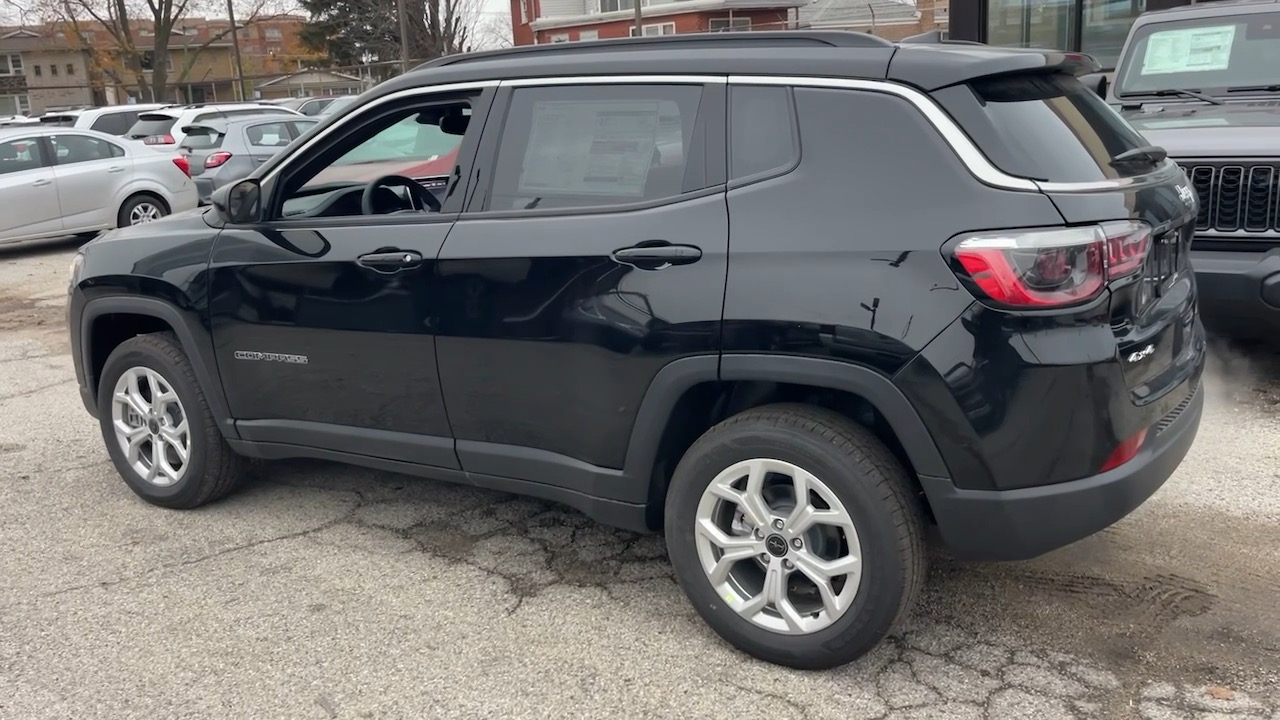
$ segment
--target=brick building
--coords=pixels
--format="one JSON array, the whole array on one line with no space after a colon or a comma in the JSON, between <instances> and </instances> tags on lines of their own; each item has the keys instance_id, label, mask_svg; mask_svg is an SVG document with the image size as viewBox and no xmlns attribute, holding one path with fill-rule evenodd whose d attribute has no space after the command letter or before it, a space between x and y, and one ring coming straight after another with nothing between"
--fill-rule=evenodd
<instances>
[{"instance_id":1,"label":"brick building","mask_svg":"<svg viewBox=\"0 0 1280 720\"><path fill-rule=\"evenodd\" d=\"M67 23L0 29L0 117L16 114L38 115L52 108L126 103L130 100L152 101L137 87L131 74L125 71L110 33L104 27L82 22L78 32ZM181 19L168 38L166 58L155 58L153 24L135 20L133 31L136 48L143 53L143 75L148 81L158 62L168 67L169 92L160 102L201 102L236 100L234 49L228 20L197 18ZM237 29L235 38L239 45L244 78L269 78L297 70L314 55L302 50L298 37L306 18L292 15L256 20ZM252 97L252 89L246 88L244 97Z\"/></svg>"},{"instance_id":2,"label":"brick building","mask_svg":"<svg viewBox=\"0 0 1280 720\"><path fill-rule=\"evenodd\" d=\"M642 28L646 35L723 31L778 30L802 28L862 30L894 40L928 30L947 28L947 0L746 0L642 0ZM518 45L618 38L635 35L634 0L511 0L513 40Z\"/></svg>"}]
</instances>

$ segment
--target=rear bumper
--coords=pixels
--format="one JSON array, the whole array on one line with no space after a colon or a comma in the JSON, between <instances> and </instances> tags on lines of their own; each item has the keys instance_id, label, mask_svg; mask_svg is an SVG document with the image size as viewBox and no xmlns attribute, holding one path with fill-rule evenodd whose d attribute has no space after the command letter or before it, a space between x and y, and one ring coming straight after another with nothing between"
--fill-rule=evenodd
<instances>
[{"instance_id":1,"label":"rear bumper","mask_svg":"<svg viewBox=\"0 0 1280 720\"><path fill-rule=\"evenodd\" d=\"M1192 251L1191 260L1196 276L1202 321L1210 330L1230 335L1262 339L1280 337L1280 247L1265 253L1210 251Z\"/></svg>"},{"instance_id":2,"label":"rear bumper","mask_svg":"<svg viewBox=\"0 0 1280 720\"><path fill-rule=\"evenodd\" d=\"M1020 560L1035 557L1090 536L1122 519L1153 495L1179 466L1197 435L1205 400L1198 376L1187 385L1191 392L1152 432L1156 433L1133 460L1111 471L1083 479L1049 485L1009 490L970 490L957 488L949 479L921 476L921 482L945 542L959 558L978 560Z\"/></svg>"}]
</instances>

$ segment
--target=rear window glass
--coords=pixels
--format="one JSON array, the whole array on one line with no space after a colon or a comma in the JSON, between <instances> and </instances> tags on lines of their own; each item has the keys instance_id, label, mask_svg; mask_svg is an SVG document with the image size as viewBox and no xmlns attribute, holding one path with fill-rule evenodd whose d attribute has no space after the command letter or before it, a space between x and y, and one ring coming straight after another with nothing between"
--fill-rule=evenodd
<instances>
[{"instance_id":1,"label":"rear window glass","mask_svg":"<svg viewBox=\"0 0 1280 720\"><path fill-rule=\"evenodd\" d=\"M991 162L1009 175L1053 182L1090 182L1149 172L1150 168L1134 162L1113 167L1109 161L1118 154L1149 144L1100 97L1071 76L1059 74L1025 74L978 80L968 86L969 97L961 99L955 93L947 96L953 101L944 103Z\"/></svg>"},{"instance_id":2,"label":"rear window glass","mask_svg":"<svg viewBox=\"0 0 1280 720\"><path fill-rule=\"evenodd\" d=\"M143 138L158 135L164 135L169 133L176 122L176 118L171 116L158 114L142 114L134 125L130 128L128 135L132 138Z\"/></svg>"},{"instance_id":3,"label":"rear window glass","mask_svg":"<svg viewBox=\"0 0 1280 720\"><path fill-rule=\"evenodd\" d=\"M183 138L182 146L194 149L208 149L220 147L224 136L218 130L211 128L194 128Z\"/></svg>"},{"instance_id":4,"label":"rear window glass","mask_svg":"<svg viewBox=\"0 0 1280 720\"><path fill-rule=\"evenodd\" d=\"M118 112L103 114L92 123L91 129L97 131L113 135L121 135L128 131L128 130L135 120L131 118L131 114L124 112Z\"/></svg>"},{"instance_id":5,"label":"rear window glass","mask_svg":"<svg viewBox=\"0 0 1280 720\"><path fill-rule=\"evenodd\" d=\"M45 125L66 127L73 126L77 118L75 115L57 115L55 116L42 116L40 119L41 124Z\"/></svg>"}]
</instances>

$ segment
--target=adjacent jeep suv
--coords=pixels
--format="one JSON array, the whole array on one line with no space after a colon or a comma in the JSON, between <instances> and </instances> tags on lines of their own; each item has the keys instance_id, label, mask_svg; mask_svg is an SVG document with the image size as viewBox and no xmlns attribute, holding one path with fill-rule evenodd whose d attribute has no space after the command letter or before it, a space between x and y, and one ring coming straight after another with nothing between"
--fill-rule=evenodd
<instances>
[{"instance_id":1,"label":"adjacent jeep suv","mask_svg":"<svg viewBox=\"0 0 1280 720\"><path fill-rule=\"evenodd\" d=\"M1107 98L1142 134L1185 168L1200 203L1191 258L1201 290L1201 307L1208 329L1240 337L1275 340L1280 337L1280 5L1245 0L1237 2L1212 2L1147 13L1137 19L1123 48Z\"/></svg>"},{"instance_id":2,"label":"adjacent jeep suv","mask_svg":"<svg viewBox=\"0 0 1280 720\"><path fill-rule=\"evenodd\" d=\"M663 530L678 582L706 621L735 647L778 664L814 668L843 664L870 650L905 617L925 577L924 533L931 525L960 557L1027 559L1093 534L1126 515L1159 488L1189 450L1201 419L1204 341L1187 254L1198 208L1182 174L1076 78L1098 68L1087 55L921 43L897 45L859 33L796 31L693 35L546 46L444 58L380 85L262 165L251 178L216 191L211 208L108 234L86 245L73 264L69 318L78 384L125 484L151 504L190 509L229 493L242 476L242 458L320 458L537 496L577 508L601 522L640 531Z\"/></svg>"}]
</instances>

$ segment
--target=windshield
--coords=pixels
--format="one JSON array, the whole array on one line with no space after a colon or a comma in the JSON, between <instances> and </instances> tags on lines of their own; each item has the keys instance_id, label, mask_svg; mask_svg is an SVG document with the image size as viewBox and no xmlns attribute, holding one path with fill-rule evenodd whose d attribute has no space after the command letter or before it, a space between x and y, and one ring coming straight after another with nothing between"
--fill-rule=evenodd
<instances>
[{"instance_id":1,"label":"windshield","mask_svg":"<svg viewBox=\"0 0 1280 720\"><path fill-rule=\"evenodd\" d=\"M1114 88L1117 96L1136 95L1172 89L1195 89L1211 94L1223 94L1230 88L1280 85L1280 11L1250 14L1188 19L1147 24L1136 29L1125 59L1117 74Z\"/></svg>"}]
</instances>

